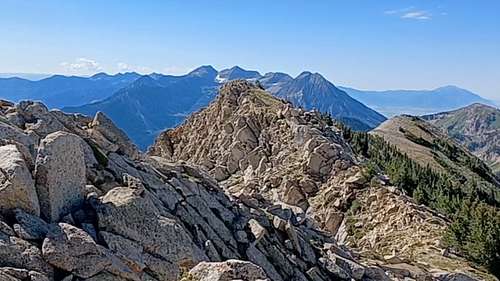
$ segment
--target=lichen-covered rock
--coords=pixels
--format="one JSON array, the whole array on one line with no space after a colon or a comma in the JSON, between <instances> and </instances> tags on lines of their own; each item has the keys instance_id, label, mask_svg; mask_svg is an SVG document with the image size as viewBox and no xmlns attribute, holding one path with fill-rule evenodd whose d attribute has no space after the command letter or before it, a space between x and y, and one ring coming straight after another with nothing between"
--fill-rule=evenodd
<instances>
[{"instance_id":1,"label":"lichen-covered rock","mask_svg":"<svg viewBox=\"0 0 500 281\"><path fill-rule=\"evenodd\" d=\"M1 278L7 278L7 280L10 280L9 277L13 277L16 280L20 279L21 280L27 279L29 276L29 271L25 269L21 269L12 267L0 267L0 280L4 280ZM1 274L5 274L3 275L1 275Z\"/></svg>"},{"instance_id":2,"label":"lichen-covered rock","mask_svg":"<svg viewBox=\"0 0 500 281\"><path fill-rule=\"evenodd\" d=\"M31 215L27 213L20 209L16 209L14 212L17 223L14 224L14 230L18 237L27 240L43 240L47 234L49 227L47 223L36 216Z\"/></svg>"},{"instance_id":3,"label":"lichen-covered rock","mask_svg":"<svg viewBox=\"0 0 500 281\"><path fill-rule=\"evenodd\" d=\"M16 208L22 209L29 213L38 216L40 213L40 207L32 175L27 166L22 153L18 149L15 145L11 144L11 145L0 146L0 211L11 211Z\"/></svg>"},{"instance_id":4,"label":"lichen-covered rock","mask_svg":"<svg viewBox=\"0 0 500 281\"><path fill-rule=\"evenodd\" d=\"M107 255L104 247L97 245L93 239L84 231L73 226L64 223L60 223L56 225L51 225L50 231L43 243L42 250L44 258L53 266L75 274L77 276L84 278L90 277L102 271L106 268L111 265L111 261Z\"/></svg>"},{"instance_id":5,"label":"lichen-covered rock","mask_svg":"<svg viewBox=\"0 0 500 281\"><path fill-rule=\"evenodd\" d=\"M99 227L120 235L133 241L136 241L144 247L145 251L152 253L170 262L179 266L191 266L207 258L201 249L198 248L192 241L190 236L179 222L172 216L156 207L151 195L148 191L126 187L119 187L110 191L104 196L100 200L96 208L99 219Z\"/></svg>"},{"instance_id":6,"label":"lichen-covered rock","mask_svg":"<svg viewBox=\"0 0 500 281\"><path fill-rule=\"evenodd\" d=\"M55 132L45 137L41 142L37 153L35 173L36 184L42 215L50 221L57 221L61 216L66 214L76 207L82 204L85 195L86 175L86 167L84 159L84 154L82 146L82 139L78 136L70 133L62 132Z\"/></svg>"},{"instance_id":7,"label":"lichen-covered rock","mask_svg":"<svg viewBox=\"0 0 500 281\"><path fill-rule=\"evenodd\" d=\"M247 281L268 280L266 274L261 268L247 261L235 260L229 260L224 262L202 262L189 271L192 279L198 281L222 281L243 280Z\"/></svg>"},{"instance_id":8,"label":"lichen-covered rock","mask_svg":"<svg viewBox=\"0 0 500 281\"><path fill-rule=\"evenodd\" d=\"M53 268L43 259L41 250L34 245L24 240L17 237L6 235L0 232L0 267L10 267L31 270L43 273L48 276L53 276Z\"/></svg>"},{"instance_id":9,"label":"lichen-covered rock","mask_svg":"<svg viewBox=\"0 0 500 281\"><path fill-rule=\"evenodd\" d=\"M23 118L24 122L23 126L25 127L27 132L34 132L38 136L43 138L49 134L59 131L64 131L65 129L64 125L54 116L50 113L47 107L43 104L39 102L27 101L21 101L16 107Z\"/></svg>"},{"instance_id":10,"label":"lichen-covered rock","mask_svg":"<svg viewBox=\"0 0 500 281\"><path fill-rule=\"evenodd\" d=\"M29 149L34 151L36 138L35 138L24 132L24 131L17 127L13 125L6 123L0 121L0 140L3 140L14 141L24 145L25 146Z\"/></svg>"}]
</instances>

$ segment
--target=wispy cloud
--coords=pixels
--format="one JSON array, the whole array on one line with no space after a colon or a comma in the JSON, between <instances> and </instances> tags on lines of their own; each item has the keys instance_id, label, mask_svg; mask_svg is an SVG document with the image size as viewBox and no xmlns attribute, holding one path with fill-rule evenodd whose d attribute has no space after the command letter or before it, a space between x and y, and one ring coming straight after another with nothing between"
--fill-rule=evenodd
<instances>
[{"instance_id":1,"label":"wispy cloud","mask_svg":"<svg viewBox=\"0 0 500 281\"><path fill-rule=\"evenodd\" d=\"M408 7L400 9L388 10L384 11L384 14L389 15L401 14L412 10L415 8L413 6L409 6L411 7Z\"/></svg>"},{"instance_id":2,"label":"wispy cloud","mask_svg":"<svg viewBox=\"0 0 500 281\"><path fill-rule=\"evenodd\" d=\"M86 58L78 58L73 62L62 62L60 65L67 71L71 72L86 73L97 72L102 70L102 68L99 63L94 60Z\"/></svg>"},{"instance_id":3,"label":"wispy cloud","mask_svg":"<svg viewBox=\"0 0 500 281\"><path fill-rule=\"evenodd\" d=\"M173 65L173 66L164 67L162 71L167 74L174 74L172 75L184 74L195 68L186 67L182 66L177 66Z\"/></svg>"},{"instance_id":4,"label":"wispy cloud","mask_svg":"<svg viewBox=\"0 0 500 281\"><path fill-rule=\"evenodd\" d=\"M432 15L429 13L425 11L414 11L412 12L408 12L401 15L401 18L406 19L427 20L431 19Z\"/></svg>"},{"instance_id":5,"label":"wispy cloud","mask_svg":"<svg viewBox=\"0 0 500 281\"><path fill-rule=\"evenodd\" d=\"M416 8L412 6L413 7L401 8L403 9L388 10L384 11L384 14L389 15L396 16L402 19L426 20L428 20L432 19L432 15L430 12L423 10L416 9Z\"/></svg>"}]
</instances>

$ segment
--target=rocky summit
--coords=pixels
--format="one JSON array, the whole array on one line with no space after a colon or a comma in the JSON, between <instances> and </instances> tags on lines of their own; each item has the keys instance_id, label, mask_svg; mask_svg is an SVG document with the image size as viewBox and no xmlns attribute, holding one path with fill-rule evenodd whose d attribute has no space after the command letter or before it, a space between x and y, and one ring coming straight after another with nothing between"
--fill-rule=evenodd
<instances>
[{"instance_id":1,"label":"rocky summit","mask_svg":"<svg viewBox=\"0 0 500 281\"><path fill-rule=\"evenodd\" d=\"M142 154L124 133L100 112L92 117L52 110L37 102L0 102L0 280L12 281L81 280L186 280L460 280L496 280L491 275L472 267L463 259L447 253L439 241L442 229L448 224L447 220L428 208L420 206L388 184L383 176L368 178L358 164L359 160L336 127L326 118L315 112L306 112L272 96L250 82L234 81L223 86L217 99L204 110L191 116L181 127L162 133L148 154Z\"/></svg>"},{"instance_id":2,"label":"rocky summit","mask_svg":"<svg viewBox=\"0 0 500 281\"><path fill-rule=\"evenodd\" d=\"M475 278L494 278L469 266L466 261L456 256L449 255L441 240L444 230L450 223L446 218L431 209L420 205L390 184L390 180L381 174L369 178L360 164L361 160L352 150L342 135L342 131L328 118L314 111L305 111L273 97L260 88L244 81L234 81L225 85L220 91L218 98L207 108L193 115L177 128L162 133L148 153L173 162L184 161L203 167L230 194L246 204L273 212L284 209L302 225L319 229L335 239L335 245L352 249L351 256L364 266L374 265L381 269L382 275L372 279L397 278L410 278L423 280L442 277L443 272L465 272ZM284 221L274 220L274 225L284 228Z\"/></svg>"}]
</instances>

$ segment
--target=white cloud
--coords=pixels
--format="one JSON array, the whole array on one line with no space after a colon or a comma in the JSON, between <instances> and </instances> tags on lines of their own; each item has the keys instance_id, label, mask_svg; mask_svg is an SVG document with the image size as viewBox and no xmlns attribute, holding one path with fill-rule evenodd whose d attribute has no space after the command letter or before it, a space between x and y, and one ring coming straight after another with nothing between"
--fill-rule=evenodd
<instances>
[{"instance_id":1,"label":"white cloud","mask_svg":"<svg viewBox=\"0 0 500 281\"><path fill-rule=\"evenodd\" d=\"M167 74L176 75L184 74L188 72L193 69L193 68L178 66L170 66L163 68L163 73Z\"/></svg>"},{"instance_id":2,"label":"white cloud","mask_svg":"<svg viewBox=\"0 0 500 281\"><path fill-rule=\"evenodd\" d=\"M133 70L132 69L131 66L126 63L122 62L118 62L120 63L117 63L117 66L120 72L124 72Z\"/></svg>"},{"instance_id":3,"label":"white cloud","mask_svg":"<svg viewBox=\"0 0 500 281\"><path fill-rule=\"evenodd\" d=\"M83 73L87 73L98 72L102 70L102 68L99 63L94 60L86 58L78 58L73 62L62 62L60 65L67 71L72 72Z\"/></svg>"},{"instance_id":4,"label":"white cloud","mask_svg":"<svg viewBox=\"0 0 500 281\"><path fill-rule=\"evenodd\" d=\"M389 10L384 11L384 14L389 15L399 14L410 11L415 8L412 6L408 7L399 9Z\"/></svg>"},{"instance_id":5,"label":"white cloud","mask_svg":"<svg viewBox=\"0 0 500 281\"><path fill-rule=\"evenodd\" d=\"M118 71L121 72L138 72L144 74L148 74L153 72L154 71L150 68L145 66L138 66L132 65L122 62L118 62L117 65Z\"/></svg>"},{"instance_id":6,"label":"white cloud","mask_svg":"<svg viewBox=\"0 0 500 281\"><path fill-rule=\"evenodd\" d=\"M384 11L384 14L397 16L403 19L425 20L429 20L432 18L432 14L430 12L423 10L418 10L414 7L407 7L407 8L392 10L388 10ZM441 13L442 16L445 13Z\"/></svg>"},{"instance_id":7,"label":"white cloud","mask_svg":"<svg viewBox=\"0 0 500 281\"><path fill-rule=\"evenodd\" d=\"M431 19L432 15L429 13L425 11L411 11L413 12L408 12L401 15L401 18L406 19L427 20Z\"/></svg>"}]
</instances>

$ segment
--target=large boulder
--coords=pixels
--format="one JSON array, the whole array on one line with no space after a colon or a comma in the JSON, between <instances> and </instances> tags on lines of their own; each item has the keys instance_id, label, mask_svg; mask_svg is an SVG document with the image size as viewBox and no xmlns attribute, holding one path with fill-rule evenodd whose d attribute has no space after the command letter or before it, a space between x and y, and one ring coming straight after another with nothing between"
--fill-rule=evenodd
<instances>
[{"instance_id":1,"label":"large boulder","mask_svg":"<svg viewBox=\"0 0 500 281\"><path fill-rule=\"evenodd\" d=\"M37 216L40 214L40 207L32 175L27 166L22 153L18 149L15 144L0 146L0 211L4 212L18 208L25 210L27 212Z\"/></svg>"},{"instance_id":2,"label":"large boulder","mask_svg":"<svg viewBox=\"0 0 500 281\"><path fill-rule=\"evenodd\" d=\"M129 240L135 241L142 246L144 252L150 253L156 257L169 262L177 268L181 267L190 267L207 258L203 251L194 244L191 236L178 220L162 210L157 208L155 200L152 195L142 187L118 187L111 190L97 202L93 203L98 215L99 228L120 236ZM105 235L105 239L109 242L114 251L130 254L131 252L139 253L139 247L130 247L126 250L115 247L109 240L110 236ZM139 257L129 261L139 266L144 262L148 265L148 261L142 261Z\"/></svg>"},{"instance_id":3,"label":"large boulder","mask_svg":"<svg viewBox=\"0 0 500 281\"><path fill-rule=\"evenodd\" d=\"M230 260L223 262L201 262L189 271L190 276L192 280L201 281L223 281L242 280L247 281L268 280L264 270L258 266L250 262L238 260Z\"/></svg>"},{"instance_id":4,"label":"large boulder","mask_svg":"<svg viewBox=\"0 0 500 281\"><path fill-rule=\"evenodd\" d=\"M105 114L101 112L97 112L91 124L91 135L98 143L102 147L109 151L127 155L128 156L133 159L137 159L140 157L140 153L137 148L123 131L116 126Z\"/></svg>"},{"instance_id":5,"label":"large boulder","mask_svg":"<svg viewBox=\"0 0 500 281\"><path fill-rule=\"evenodd\" d=\"M77 276L84 278L88 278L102 271L111 265L111 260L106 254L106 248L96 244L89 234L80 229L65 223L60 223L56 225L52 225L47 237L44 241L42 247L42 252L45 259L53 266L72 273Z\"/></svg>"},{"instance_id":6,"label":"large boulder","mask_svg":"<svg viewBox=\"0 0 500 281\"><path fill-rule=\"evenodd\" d=\"M27 213L20 209L16 209L14 212L17 223L13 225L15 233L17 234L17 236L26 240L41 240L45 238L48 232L48 224L36 216L31 215Z\"/></svg>"},{"instance_id":7,"label":"large boulder","mask_svg":"<svg viewBox=\"0 0 500 281\"><path fill-rule=\"evenodd\" d=\"M59 131L66 130L63 124L54 116L50 113L47 107L43 104L39 102L27 101L21 101L17 106L18 111L20 112L26 122L23 124L27 132L34 132L37 136L41 137L45 137L49 134Z\"/></svg>"},{"instance_id":8,"label":"large boulder","mask_svg":"<svg viewBox=\"0 0 500 281\"><path fill-rule=\"evenodd\" d=\"M43 259L41 251L34 245L22 239L12 236L7 235L0 231L0 267L9 267L25 269L43 273L48 276L52 276L54 270Z\"/></svg>"},{"instance_id":9,"label":"large boulder","mask_svg":"<svg viewBox=\"0 0 500 281\"><path fill-rule=\"evenodd\" d=\"M28 148L32 151L34 150L35 144L35 138L29 135L24 132L19 128L14 126L7 123L5 123L0 120L0 139L3 140L8 140L17 142L22 144Z\"/></svg>"},{"instance_id":10,"label":"large boulder","mask_svg":"<svg viewBox=\"0 0 500 281\"><path fill-rule=\"evenodd\" d=\"M86 169L82 139L76 135L60 131L50 134L41 141L36 160L35 176L36 182L36 186L40 202L41 212L44 218L50 221L56 221L63 215L68 213L74 208L80 205L84 198L86 179Z\"/></svg>"}]
</instances>

